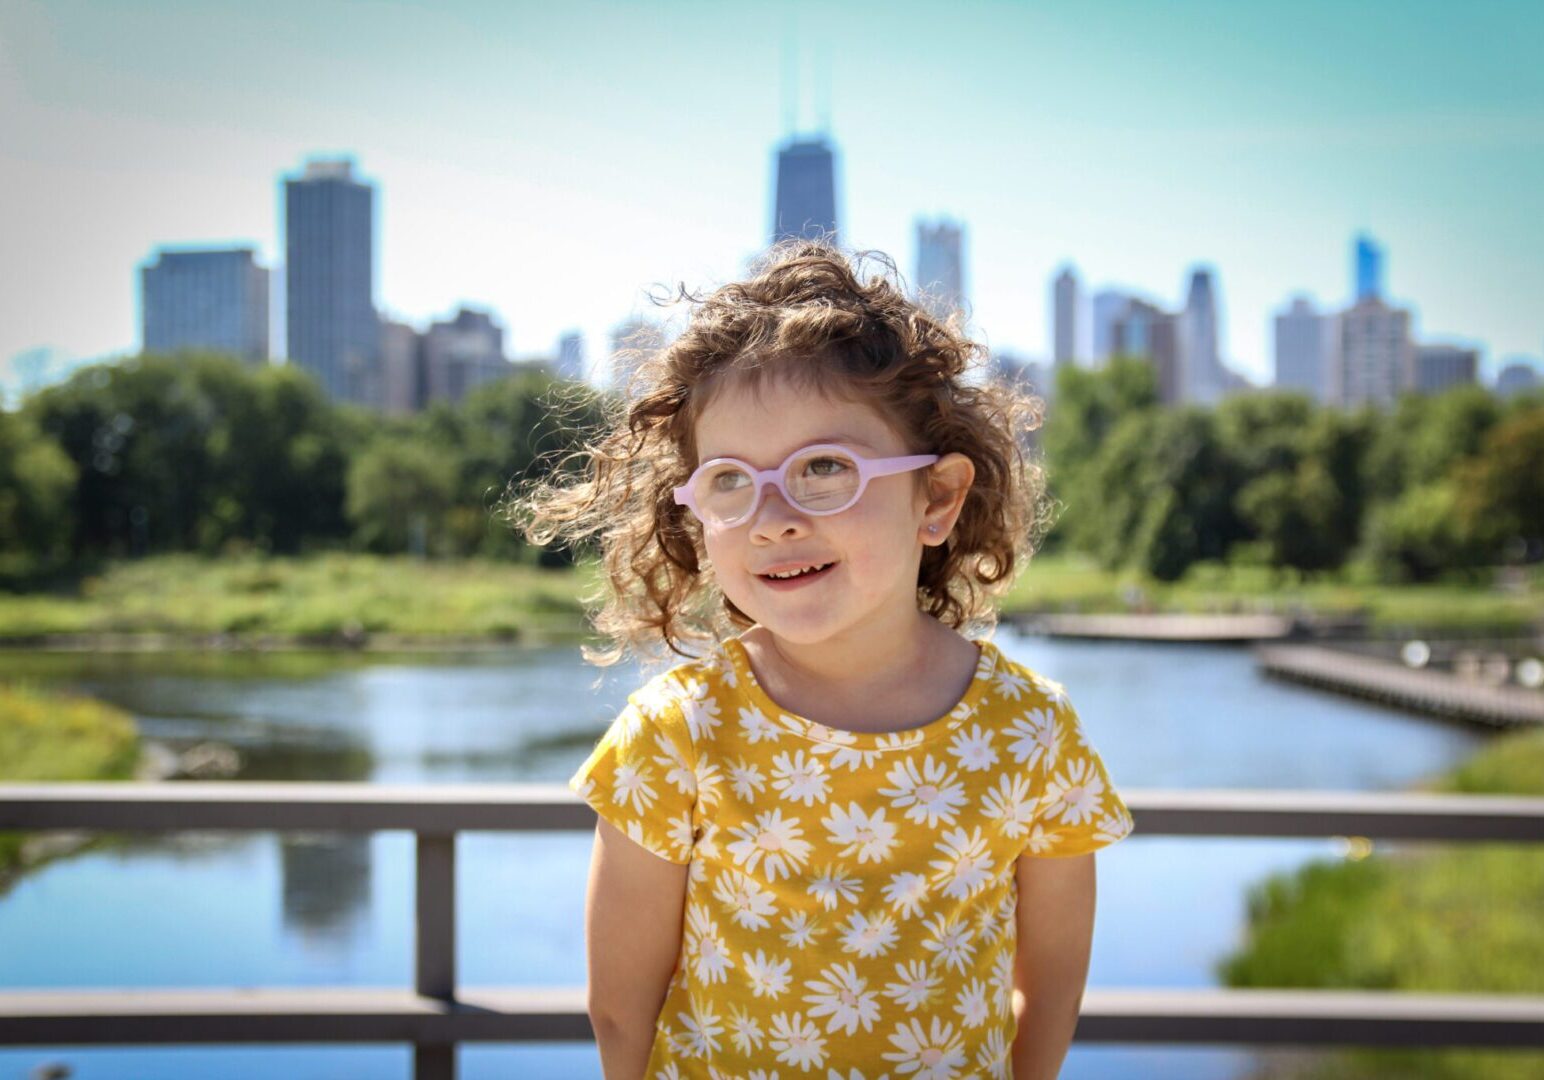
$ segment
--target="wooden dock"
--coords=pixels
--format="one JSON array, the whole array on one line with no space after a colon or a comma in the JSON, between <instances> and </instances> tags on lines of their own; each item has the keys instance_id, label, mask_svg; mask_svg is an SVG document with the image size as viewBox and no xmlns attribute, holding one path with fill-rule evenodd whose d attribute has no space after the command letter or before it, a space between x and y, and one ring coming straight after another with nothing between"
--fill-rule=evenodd
<instances>
[{"instance_id":1,"label":"wooden dock","mask_svg":"<svg viewBox=\"0 0 1544 1080\"><path fill-rule=\"evenodd\" d=\"M1425 714L1458 719L1497 728L1508 728L1544 724L1544 693L1512 685L1498 686L1462 679L1444 672L1414 669L1394 661L1312 645L1264 645L1254 648L1259 668L1267 675L1356 696Z\"/></svg>"},{"instance_id":2,"label":"wooden dock","mask_svg":"<svg viewBox=\"0 0 1544 1080\"><path fill-rule=\"evenodd\" d=\"M1243 643L1278 640L1290 636L1294 630L1294 620L1289 617L1265 614L1111 614L1003 614L1002 619L1021 631L1059 637L1094 639L1166 641L1197 643Z\"/></svg>"}]
</instances>

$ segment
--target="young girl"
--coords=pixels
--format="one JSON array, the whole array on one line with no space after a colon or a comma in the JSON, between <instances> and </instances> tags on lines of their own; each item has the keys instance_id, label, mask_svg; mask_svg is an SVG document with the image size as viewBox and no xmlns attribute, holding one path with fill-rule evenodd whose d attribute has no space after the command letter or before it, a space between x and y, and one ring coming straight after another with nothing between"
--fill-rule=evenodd
<instances>
[{"instance_id":1,"label":"young girl","mask_svg":"<svg viewBox=\"0 0 1544 1080\"><path fill-rule=\"evenodd\" d=\"M1009 386L964 378L983 349L903 295L890 262L866 278L834 247L799 240L772 250L750 278L696 298L682 336L643 360L611 433L581 452L582 476L543 485L525 500L527 536L540 543L598 534L611 591L596 624L613 642L602 663L666 646L687 659L638 688L569 784L599 815L587 898L588 1006L607 1079L704 1077L933 1078L983 1076L1052 1080L1066 1054L1085 985L1095 907L1094 851L1131 833L1132 820L1060 685L1005 657L989 639L960 630L991 627L991 600L1029 556L1045 499L1038 468L1025 459L1020 438L1039 421L1039 401Z\"/></svg>"}]
</instances>

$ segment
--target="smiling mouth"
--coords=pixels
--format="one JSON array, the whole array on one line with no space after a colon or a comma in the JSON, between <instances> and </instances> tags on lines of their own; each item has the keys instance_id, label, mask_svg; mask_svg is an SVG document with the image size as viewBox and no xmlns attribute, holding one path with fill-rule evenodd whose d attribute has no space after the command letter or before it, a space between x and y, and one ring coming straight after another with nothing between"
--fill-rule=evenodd
<instances>
[{"instance_id":1,"label":"smiling mouth","mask_svg":"<svg viewBox=\"0 0 1544 1080\"><path fill-rule=\"evenodd\" d=\"M757 575L769 580L791 580L821 572L835 563L825 563L815 565L797 570Z\"/></svg>"}]
</instances>

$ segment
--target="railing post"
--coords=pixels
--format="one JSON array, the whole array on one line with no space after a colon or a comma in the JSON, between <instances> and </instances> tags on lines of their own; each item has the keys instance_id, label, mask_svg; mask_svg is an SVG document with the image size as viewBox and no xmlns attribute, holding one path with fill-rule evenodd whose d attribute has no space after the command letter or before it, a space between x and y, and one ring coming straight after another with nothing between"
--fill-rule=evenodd
<instances>
[{"instance_id":1,"label":"railing post","mask_svg":"<svg viewBox=\"0 0 1544 1080\"><path fill-rule=\"evenodd\" d=\"M415 987L418 994L454 1004L456 991L455 860L456 834L416 832ZM455 1044L419 1044L414 1047L414 1080L455 1080Z\"/></svg>"}]
</instances>

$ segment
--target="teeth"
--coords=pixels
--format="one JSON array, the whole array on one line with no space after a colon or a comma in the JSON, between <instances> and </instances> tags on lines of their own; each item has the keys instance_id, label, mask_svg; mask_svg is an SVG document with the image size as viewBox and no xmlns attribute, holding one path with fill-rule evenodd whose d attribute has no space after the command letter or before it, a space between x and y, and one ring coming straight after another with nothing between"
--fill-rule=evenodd
<instances>
[{"instance_id":1,"label":"teeth","mask_svg":"<svg viewBox=\"0 0 1544 1080\"><path fill-rule=\"evenodd\" d=\"M802 569L780 573L773 573L766 576L776 579L787 579L809 573L823 568L830 564L819 564L819 565L808 567Z\"/></svg>"}]
</instances>

